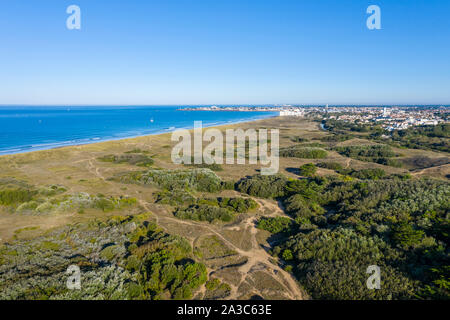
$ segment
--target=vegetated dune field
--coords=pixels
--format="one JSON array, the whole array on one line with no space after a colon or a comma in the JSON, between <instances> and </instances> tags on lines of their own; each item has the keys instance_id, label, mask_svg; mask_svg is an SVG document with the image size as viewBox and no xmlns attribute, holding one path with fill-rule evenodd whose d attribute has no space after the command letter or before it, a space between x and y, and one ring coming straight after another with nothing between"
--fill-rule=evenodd
<instances>
[{"instance_id":1,"label":"vegetated dune field","mask_svg":"<svg viewBox=\"0 0 450 320\"><path fill-rule=\"evenodd\" d=\"M286 262L271 253L272 247L282 236L275 237L269 232L257 227L257 221L262 217L282 217L293 220L276 200L243 193L232 187L215 188L187 184L180 191L166 185L166 174L179 170L185 173L194 171L203 176L217 175L219 183L232 185L244 177L258 175L262 165L222 165L213 169L174 164L171 160L171 151L174 144L169 133L5 156L0 156L0 186L2 194L0 210L0 269L4 274L9 267L30 263L27 275L11 275L5 280L8 285L21 284L8 290L0 285L3 298L34 299L53 297L60 298L90 298L66 291L57 282L69 264L88 265L93 269L106 263L110 269L118 268L120 275L127 279L126 273L139 273L140 267L134 267L131 257L146 257L150 254L160 253L161 248L174 251L174 261L161 263L169 268L180 268L178 261L183 261L183 270L198 268L196 275L205 280L197 283L187 277L179 279L180 285L171 287L162 280L152 289L140 284L147 280L138 278L136 286L119 290L111 284L110 290L101 296L106 299L139 298L171 299L176 298L220 299L309 299L310 295L293 276ZM318 148L326 150L326 156L319 159L292 157L280 157L279 173L291 179L303 179L298 168L307 163L334 162L344 168L356 170L380 168L388 175L410 173L413 178L427 176L447 182L450 172L449 153L393 148L405 165L399 168L351 158L336 151L339 146L374 144L363 137L342 142L324 142L319 139L330 134L320 129L318 122L292 117L280 117L219 127L222 131L228 128L280 129L280 150L291 150L302 143L307 148ZM39 261L55 257L62 261L46 268L51 290L27 288L26 277L34 277L33 268L39 269ZM212 200L217 211L204 214L225 214L224 219L188 218L202 213L190 210L188 203L207 206ZM337 171L318 166L316 176L341 177ZM219 202L223 199L242 199L236 204ZM149 169L154 183L143 182ZM304 138L300 144L293 137ZM42 253L42 257L35 257L36 252ZM179 253L176 246L185 248Z\"/></svg>"}]
</instances>

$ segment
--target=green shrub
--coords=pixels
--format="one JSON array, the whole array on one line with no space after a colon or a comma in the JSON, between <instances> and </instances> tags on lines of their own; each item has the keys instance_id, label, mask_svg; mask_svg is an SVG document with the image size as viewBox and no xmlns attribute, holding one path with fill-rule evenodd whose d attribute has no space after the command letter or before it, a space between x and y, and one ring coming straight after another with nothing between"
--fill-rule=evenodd
<instances>
[{"instance_id":1,"label":"green shrub","mask_svg":"<svg viewBox=\"0 0 450 320\"><path fill-rule=\"evenodd\" d=\"M392 232L392 238L394 242L400 245L405 247L412 246L419 244L424 237L425 233L421 230L415 230L411 224L404 222L400 224L393 227Z\"/></svg>"},{"instance_id":2,"label":"green shrub","mask_svg":"<svg viewBox=\"0 0 450 320\"><path fill-rule=\"evenodd\" d=\"M317 168L313 163L310 163L300 166L299 171L299 173L301 176L310 177L314 176L317 170Z\"/></svg>"},{"instance_id":3,"label":"green shrub","mask_svg":"<svg viewBox=\"0 0 450 320\"><path fill-rule=\"evenodd\" d=\"M139 149L141 148L137 148L133 149L129 151L124 152L125 154L136 153L141 153L148 154L149 152L150 151Z\"/></svg>"},{"instance_id":4,"label":"green shrub","mask_svg":"<svg viewBox=\"0 0 450 320\"><path fill-rule=\"evenodd\" d=\"M308 159L321 159L327 157L327 152L324 150L320 148L308 147L297 146L293 146L293 147L284 148L280 149L279 154L282 157L292 157Z\"/></svg>"},{"instance_id":5,"label":"green shrub","mask_svg":"<svg viewBox=\"0 0 450 320\"><path fill-rule=\"evenodd\" d=\"M250 194L248 195L264 198L275 198L280 197L284 195L284 188L287 180L284 176L280 175L265 176L261 175L257 175L245 178L241 180L237 183L236 188L239 192Z\"/></svg>"},{"instance_id":6,"label":"green shrub","mask_svg":"<svg viewBox=\"0 0 450 320\"><path fill-rule=\"evenodd\" d=\"M39 205L39 203L35 201L28 201L30 202L25 202L18 206L16 210L17 212L32 211L36 210L36 209Z\"/></svg>"},{"instance_id":7,"label":"green shrub","mask_svg":"<svg viewBox=\"0 0 450 320\"><path fill-rule=\"evenodd\" d=\"M257 228L268 231L274 234L284 232L289 232L292 225L292 222L289 218L285 217L263 217L258 220L257 224Z\"/></svg>"},{"instance_id":8,"label":"green shrub","mask_svg":"<svg viewBox=\"0 0 450 320\"><path fill-rule=\"evenodd\" d=\"M300 194L296 194L287 198L284 203L285 207L287 213L294 217L297 221L302 221L302 219L308 219L316 215L322 215L325 211L318 203L311 199L305 199L305 197Z\"/></svg>"},{"instance_id":9,"label":"green shrub","mask_svg":"<svg viewBox=\"0 0 450 320\"><path fill-rule=\"evenodd\" d=\"M338 171L343 169L343 167L340 163L334 162L321 162L317 164L317 167L324 168L332 170Z\"/></svg>"},{"instance_id":10,"label":"green shrub","mask_svg":"<svg viewBox=\"0 0 450 320\"><path fill-rule=\"evenodd\" d=\"M183 209L179 209L174 213L177 218L184 219L188 219L198 221L203 221L212 222L216 221L229 222L234 219L234 213L227 209L214 206L210 205L196 205Z\"/></svg>"},{"instance_id":11,"label":"green shrub","mask_svg":"<svg viewBox=\"0 0 450 320\"><path fill-rule=\"evenodd\" d=\"M376 180L384 177L386 174L384 170L379 168L375 168L373 169L364 169L357 171L352 171L349 175L355 178L361 179L365 179Z\"/></svg>"},{"instance_id":12,"label":"green shrub","mask_svg":"<svg viewBox=\"0 0 450 320\"><path fill-rule=\"evenodd\" d=\"M171 191L167 190L163 190L156 193L156 202L158 203L172 205L172 206L189 205L194 204L196 200L194 196L188 191L180 189L176 189Z\"/></svg>"},{"instance_id":13,"label":"green shrub","mask_svg":"<svg viewBox=\"0 0 450 320\"><path fill-rule=\"evenodd\" d=\"M212 279L208 281L205 285L206 289L209 290L215 290L217 289L221 282L219 279Z\"/></svg>"},{"instance_id":14,"label":"green shrub","mask_svg":"<svg viewBox=\"0 0 450 320\"><path fill-rule=\"evenodd\" d=\"M109 162L118 164L123 163L140 166L147 167L148 167L154 164L154 160L150 157L146 155L133 152L128 152L128 153L120 155L106 155L102 157L98 158L98 160L105 162Z\"/></svg>"},{"instance_id":15,"label":"green shrub","mask_svg":"<svg viewBox=\"0 0 450 320\"><path fill-rule=\"evenodd\" d=\"M390 147L386 145L356 145L354 146L350 146L336 147L335 150L342 155L362 161L373 162L385 165L391 164L393 165L397 163L397 161L389 158L395 157L396 155Z\"/></svg>"},{"instance_id":16,"label":"green shrub","mask_svg":"<svg viewBox=\"0 0 450 320\"><path fill-rule=\"evenodd\" d=\"M394 159L387 159L385 165L395 167L400 168L404 165L403 164L401 161Z\"/></svg>"},{"instance_id":17,"label":"green shrub","mask_svg":"<svg viewBox=\"0 0 450 320\"><path fill-rule=\"evenodd\" d=\"M370 238L359 235L353 231L346 229L339 228L335 230L321 229L299 234L291 237L286 243L274 249L274 253L280 255L284 260L293 261L296 267L295 274L310 295L315 299L385 299L414 298L417 282L406 277L402 271L388 264L392 260L399 260L403 257L377 237ZM379 265L382 272L382 285L380 290L367 290L366 282L368 276L365 271L369 265Z\"/></svg>"},{"instance_id":18,"label":"green shrub","mask_svg":"<svg viewBox=\"0 0 450 320\"><path fill-rule=\"evenodd\" d=\"M60 245L59 244L52 241L43 241L40 246L40 249L45 250L50 250L55 251L60 249Z\"/></svg>"},{"instance_id":19,"label":"green shrub","mask_svg":"<svg viewBox=\"0 0 450 320\"><path fill-rule=\"evenodd\" d=\"M18 188L14 189L6 189L0 190L0 205L11 205L18 204L26 202L31 201L33 198L37 193L37 191L33 190L25 189L21 188Z\"/></svg>"},{"instance_id":20,"label":"green shrub","mask_svg":"<svg viewBox=\"0 0 450 320\"><path fill-rule=\"evenodd\" d=\"M302 137L296 136L292 136L294 137L290 137L290 140L294 142L303 143L301 142L306 142L309 140L307 139Z\"/></svg>"},{"instance_id":21,"label":"green shrub","mask_svg":"<svg viewBox=\"0 0 450 320\"><path fill-rule=\"evenodd\" d=\"M186 166L198 168L204 168L209 169L213 171L223 171L223 169L221 165L216 163L210 164L203 163L201 164L185 164Z\"/></svg>"},{"instance_id":22,"label":"green shrub","mask_svg":"<svg viewBox=\"0 0 450 320\"><path fill-rule=\"evenodd\" d=\"M199 191L213 192L217 192L223 189L223 184L220 178L212 171L208 169L175 170L162 170L153 169L143 172L133 172L120 175L114 178L122 182L135 183L147 185L155 185L159 187L170 191L178 189L184 190L191 189Z\"/></svg>"},{"instance_id":23,"label":"green shrub","mask_svg":"<svg viewBox=\"0 0 450 320\"><path fill-rule=\"evenodd\" d=\"M194 292L207 280L207 272L205 266L192 260L191 255L192 250L188 242L183 238L166 234L153 223L148 221L149 215L115 216L104 221L92 220L86 223L80 223L53 230L40 237L24 240L19 240L6 244L0 248L0 259L4 272L0 272L0 299L54 299L61 300L72 299L76 300L159 299L192 298ZM78 264L82 271L82 290L66 290L67 265ZM13 270L27 270L18 274ZM125 270L118 266L126 266ZM135 225L130 230L130 224ZM98 257L106 261L99 261Z\"/></svg>"},{"instance_id":24,"label":"green shrub","mask_svg":"<svg viewBox=\"0 0 450 320\"><path fill-rule=\"evenodd\" d=\"M104 198L98 198L100 199L96 199L94 203L94 207L100 209L105 212L110 211L111 211L115 208L114 204L111 200Z\"/></svg>"},{"instance_id":25,"label":"green shrub","mask_svg":"<svg viewBox=\"0 0 450 320\"><path fill-rule=\"evenodd\" d=\"M293 259L293 255L291 250L290 249L286 249L283 251L282 258L286 261L288 261Z\"/></svg>"},{"instance_id":26,"label":"green shrub","mask_svg":"<svg viewBox=\"0 0 450 320\"><path fill-rule=\"evenodd\" d=\"M247 198L218 198L218 205L223 208L226 208L237 213L244 213L249 211L258 207L258 204L253 199Z\"/></svg>"}]
</instances>

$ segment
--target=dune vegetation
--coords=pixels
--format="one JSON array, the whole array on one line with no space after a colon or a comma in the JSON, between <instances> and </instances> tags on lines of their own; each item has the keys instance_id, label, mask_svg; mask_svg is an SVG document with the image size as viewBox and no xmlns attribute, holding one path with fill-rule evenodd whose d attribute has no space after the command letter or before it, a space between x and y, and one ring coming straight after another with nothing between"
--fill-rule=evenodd
<instances>
[{"instance_id":1,"label":"dune vegetation","mask_svg":"<svg viewBox=\"0 0 450 320\"><path fill-rule=\"evenodd\" d=\"M241 124L245 128L280 128L280 169L278 174L267 176L260 175L261 165L175 165L170 161L171 135L151 136L0 157L0 299L331 299L449 299L449 213L450 185L449 152L437 146L447 144L446 127L408 132L402 136L381 137L377 128L350 127L344 124L329 122L321 129L317 120L284 117ZM373 264L381 267L381 290L369 290L366 285L367 268ZM66 286L68 266L78 266L82 274L81 290L71 290ZM428 138L433 146L423 147Z\"/></svg>"}]
</instances>

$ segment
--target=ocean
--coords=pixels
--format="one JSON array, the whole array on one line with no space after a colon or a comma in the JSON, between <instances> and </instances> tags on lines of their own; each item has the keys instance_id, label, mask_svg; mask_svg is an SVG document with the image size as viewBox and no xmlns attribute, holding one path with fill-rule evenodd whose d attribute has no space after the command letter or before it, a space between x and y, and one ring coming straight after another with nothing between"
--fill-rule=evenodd
<instances>
[{"instance_id":1,"label":"ocean","mask_svg":"<svg viewBox=\"0 0 450 320\"><path fill-rule=\"evenodd\" d=\"M202 121L204 127L243 122L277 116L278 112L184 111L176 110L184 106L155 106L123 107L110 106L94 107L65 106L39 107L0 106L0 155L10 154L49 149L64 146L84 144L110 140L114 140L145 135L169 132L182 128L192 128L195 121Z\"/></svg>"}]
</instances>

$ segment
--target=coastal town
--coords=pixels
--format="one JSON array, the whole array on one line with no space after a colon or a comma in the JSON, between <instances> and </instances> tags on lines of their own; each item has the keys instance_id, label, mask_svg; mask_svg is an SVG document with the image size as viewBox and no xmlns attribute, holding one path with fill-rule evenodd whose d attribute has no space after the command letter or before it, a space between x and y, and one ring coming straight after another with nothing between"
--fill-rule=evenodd
<instances>
[{"instance_id":1,"label":"coastal town","mask_svg":"<svg viewBox=\"0 0 450 320\"><path fill-rule=\"evenodd\" d=\"M304 106L282 105L276 105L272 106L205 106L181 108L177 110L190 111L227 111L234 112L278 112L279 116L285 116L304 117L317 115L323 117L324 120L337 120L354 123L365 124L374 123L388 130L401 130L406 129L412 126L425 125L437 125L443 123L449 123L450 106L331 106L327 105L323 106Z\"/></svg>"}]
</instances>

